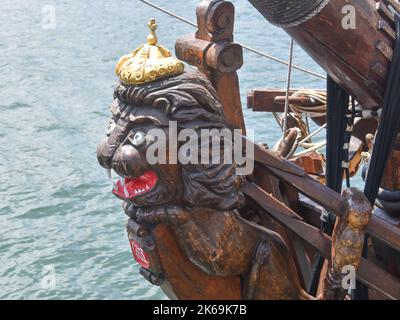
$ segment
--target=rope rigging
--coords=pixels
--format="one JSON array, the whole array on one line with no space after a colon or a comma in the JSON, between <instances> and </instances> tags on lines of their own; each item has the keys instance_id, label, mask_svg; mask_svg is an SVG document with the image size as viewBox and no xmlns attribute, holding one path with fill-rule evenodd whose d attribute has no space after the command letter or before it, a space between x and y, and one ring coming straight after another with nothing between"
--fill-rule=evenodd
<instances>
[{"instance_id":1,"label":"rope rigging","mask_svg":"<svg viewBox=\"0 0 400 320\"><path fill-rule=\"evenodd\" d=\"M291 37L289 52L289 60L287 78L287 83L285 99L284 117L283 126L283 139L287 133L288 127L287 119L289 110L289 95L291 80L292 71L293 59L293 48L294 42L292 38Z\"/></svg>"}]
</instances>

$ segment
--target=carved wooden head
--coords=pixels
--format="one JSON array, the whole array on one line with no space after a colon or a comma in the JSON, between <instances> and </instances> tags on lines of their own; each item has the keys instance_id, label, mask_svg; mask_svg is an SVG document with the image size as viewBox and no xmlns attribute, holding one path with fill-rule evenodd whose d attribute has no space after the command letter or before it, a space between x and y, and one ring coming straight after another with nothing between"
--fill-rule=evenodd
<instances>
[{"instance_id":1,"label":"carved wooden head","mask_svg":"<svg viewBox=\"0 0 400 320\"><path fill-rule=\"evenodd\" d=\"M152 206L170 204L218 208L224 210L239 207L244 200L244 196L239 190L245 179L235 174L236 164L201 164L174 162L172 158L178 158L176 152L181 152L182 141L176 141L173 132L176 126L176 135L187 129L200 133L201 129L229 129L224 120L221 104L218 100L216 92L210 82L200 72L189 69L181 75L140 85L119 84L115 90L113 102L111 106L112 117L105 137L97 149L98 162L105 168L114 170L121 178L112 192L120 198L137 206ZM150 161L149 153L165 160L160 162ZM165 142L161 137L164 131ZM171 148L175 144L178 149Z\"/></svg>"}]
</instances>

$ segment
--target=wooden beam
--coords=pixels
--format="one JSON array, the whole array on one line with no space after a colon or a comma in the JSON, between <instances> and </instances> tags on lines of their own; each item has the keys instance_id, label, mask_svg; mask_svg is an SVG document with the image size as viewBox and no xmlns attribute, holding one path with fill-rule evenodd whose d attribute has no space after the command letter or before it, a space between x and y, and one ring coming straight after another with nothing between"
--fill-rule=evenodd
<instances>
[{"instance_id":1,"label":"wooden beam","mask_svg":"<svg viewBox=\"0 0 400 320\"><path fill-rule=\"evenodd\" d=\"M385 271L373 263L369 261L362 257L359 269L357 271L357 279L364 284L370 288L375 290L383 294L387 297L393 300L400 300L400 283L399 279L393 276L389 273Z\"/></svg>"},{"instance_id":2,"label":"wooden beam","mask_svg":"<svg viewBox=\"0 0 400 320\"><path fill-rule=\"evenodd\" d=\"M275 97L285 95L285 90L275 89L256 89L247 94L247 104L248 108L256 112L262 111L267 112L284 112L284 106L279 104L274 101ZM296 91L290 90L288 95L291 95Z\"/></svg>"},{"instance_id":3,"label":"wooden beam","mask_svg":"<svg viewBox=\"0 0 400 320\"><path fill-rule=\"evenodd\" d=\"M331 240L329 236L320 230L306 223L293 211L284 204L276 199L253 183L248 182L243 189L244 193L255 201L276 220L282 224L308 243L313 249L329 260L330 255L331 245Z\"/></svg>"},{"instance_id":4,"label":"wooden beam","mask_svg":"<svg viewBox=\"0 0 400 320\"><path fill-rule=\"evenodd\" d=\"M371 221L367 228L367 232L372 236L377 238L384 242L384 243L397 250L400 250L400 229L386 221L376 216L372 216Z\"/></svg>"},{"instance_id":5,"label":"wooden beam","mask_svg":"<svg viewBox=\"0 0 400 320\"><path fill-rule=\"evenodd\" d=\"M261 146L250 141L246 141L254 148L254 155L252 160L262 164L268 172L291 185L300 192L332 212L338 216L342 216L344 201L341 195L324 185L323 185L308 175L300 168L296 165L285 159L280 157L271 151L262 146Z\"/></svg>"},{"instance_id":6,"label":"wooden beam","mask_svg":"<svg viewBox=\"0 0 400 320\"><path fill-rule=\"evenodd\" d=\"M286 90L280 89L255 89L248 93L247 98L247 107L252 110L256 112L284 112L284 106L286 99ZM314 106L319 106L323 105L319 102L314 101L308 97L302 96L295 97L289 97L289 103L294 104L311 107ZM301 89L293 89L289 91L289 95L292 95ZM315 91L323 93L327 91L319 89Z\"/></svg>"}]
</instances>

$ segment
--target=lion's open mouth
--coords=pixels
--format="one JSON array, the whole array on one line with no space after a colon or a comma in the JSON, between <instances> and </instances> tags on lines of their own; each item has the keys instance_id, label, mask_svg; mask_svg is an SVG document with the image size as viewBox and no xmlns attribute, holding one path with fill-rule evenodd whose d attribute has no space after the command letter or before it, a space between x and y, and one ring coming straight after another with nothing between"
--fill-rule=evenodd
<instances>
[{"instance_id":1,"label":"lion's open mouth","mask_svg":"<svg viewBox=\"0 0 400 320\"><path fill-rule=\"evenodd\" d=\"M122 178L117 181L112 192L118 197L128 199L143 195L151 191L155 187L158 178L156 173L150 170L146 172L140 176L135 178Z\"/></svg>"}]
</instances>

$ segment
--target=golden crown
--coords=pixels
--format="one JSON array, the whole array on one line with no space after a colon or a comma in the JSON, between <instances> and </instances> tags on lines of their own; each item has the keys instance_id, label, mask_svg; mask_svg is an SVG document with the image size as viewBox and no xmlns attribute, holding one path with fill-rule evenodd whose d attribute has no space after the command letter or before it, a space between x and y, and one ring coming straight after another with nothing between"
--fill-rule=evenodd
<instances>
[{"instance_id":1,"label":"golden crown","mask_svg":"<svg viewBox=\"0 0 400 320\"><path fill-rule=\"evenodd\" d=\"M184 64L176 58L172 57L170 51L157 43L158 40L156 34L157 24L154 18L147 24L150 30L150 34L147 38L147 43L140 46L133 52L120 58L115 70L116 74L123 83L136 85L147 83L169 76L174 76L182 74L184 70Z\"/></svg>"}]
</instances>

